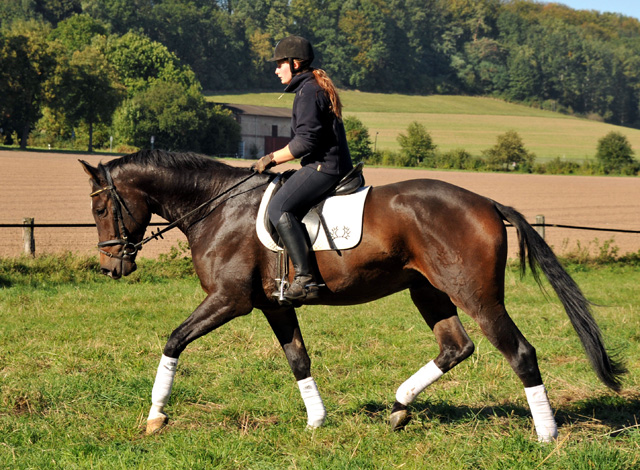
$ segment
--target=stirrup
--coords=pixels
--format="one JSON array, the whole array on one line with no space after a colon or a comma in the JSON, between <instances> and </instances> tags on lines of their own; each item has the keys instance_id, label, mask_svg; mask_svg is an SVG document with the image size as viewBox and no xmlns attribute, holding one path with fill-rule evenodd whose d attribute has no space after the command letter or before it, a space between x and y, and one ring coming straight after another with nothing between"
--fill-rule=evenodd
<instances>
[{"instance_id":1,"label":"stirrup","mask_svg":"<svg viewBox=\"0 0 640 470\"><path fill-rule=\"evenodd\" d=\"M271 296L277 298L278 302L282 305L289 304L289 303L285 297L284 294L287 289L289 285L288 281L281 279L275 279L279 284L278 289L272 292Z\"/></svg>"}]
</instances>

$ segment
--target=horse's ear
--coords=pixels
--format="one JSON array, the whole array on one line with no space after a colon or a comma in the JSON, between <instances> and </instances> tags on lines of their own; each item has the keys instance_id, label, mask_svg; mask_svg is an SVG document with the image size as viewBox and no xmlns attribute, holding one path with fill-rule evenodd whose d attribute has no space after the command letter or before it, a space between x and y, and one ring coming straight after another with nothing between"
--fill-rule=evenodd
<instances>
[{"instance_id":1,"label":"horse's ear","mask_svg":"<svg viewBox=\"0 0 640 470\"><path fill-rule=\"evenodd\" d=\"M90 177L93 181L94 183L99 185L101 180L100 175L98 169L92 166L87 162L83 160L78 160L82 166L84 170Z\"/></svg>"}]
</instances>

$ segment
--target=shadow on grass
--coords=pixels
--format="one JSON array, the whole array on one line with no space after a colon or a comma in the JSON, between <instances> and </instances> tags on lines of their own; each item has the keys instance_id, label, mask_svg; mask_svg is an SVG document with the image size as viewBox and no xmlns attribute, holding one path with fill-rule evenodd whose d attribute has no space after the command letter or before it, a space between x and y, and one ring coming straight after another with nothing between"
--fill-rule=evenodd
<instances>
[{"instance_id":1,"label":"shadow on grass","mask_svg":"<svg viewBox=\"0 0 640 470\"><path fill-rule=\"evenodd\" d=\"M631 396L609 395L579 401L566 406L561 407L557 410L556 417L559 424L569 424L592 423L595 421L599 424L609 427L614 435L625 429L631 428L638 429L638 424L640 421L640 394L635 394Z\"/></svg>"},{"instance_id":2,"label":"shadow on grass","mask_svg":"<svg viewBox=\"0 0 640 470\"><path fill-rule=\"evenodd\" d=\"M0 275L0 288L8 288L12 286L13 284L8 278L4 278L4 277Z\"/></svg>"},{"instance_id":3,"label":"shadow on grass","mask_svg":"<svg viewBox=\"0 0 640 470\"><path fill-rule=\"evenodd\" d=\"M612 437L626 430L630 429L637 429L640 421L640 395L627 396L613 395L607 395L560 406L554 410L558 426L569 425L591 424L596 423L610 428ZM452 424L474 420L486 420L494 418L531 418L529 408L509 403L487 406L474 406L454 405L444 402L430 402L426 401L409 406L409 410L414 419L426 418L432 420L436 420L444 424ZM387 420L391 409L382 403L369 402L359 406L359 411L364 413L374 420Z\"/></svg>"}]
</instances>

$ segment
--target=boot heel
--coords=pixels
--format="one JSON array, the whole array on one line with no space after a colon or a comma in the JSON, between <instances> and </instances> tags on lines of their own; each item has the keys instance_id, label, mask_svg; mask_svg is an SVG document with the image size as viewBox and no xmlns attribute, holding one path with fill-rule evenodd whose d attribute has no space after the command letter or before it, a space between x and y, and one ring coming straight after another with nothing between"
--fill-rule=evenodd
<instances>
[{"instance_id":1,"label":"boot heel","mask_svg":"<svg viewBox=\"0 0 640 470\"><path fill-rule=\"evenodd\" d=\"M306 294L306 295L304 299L306 301L313 300L317 300L319 297L319 287L321 287L317 284L309 284L305 286Z\"/></svg>"}]
</instances>

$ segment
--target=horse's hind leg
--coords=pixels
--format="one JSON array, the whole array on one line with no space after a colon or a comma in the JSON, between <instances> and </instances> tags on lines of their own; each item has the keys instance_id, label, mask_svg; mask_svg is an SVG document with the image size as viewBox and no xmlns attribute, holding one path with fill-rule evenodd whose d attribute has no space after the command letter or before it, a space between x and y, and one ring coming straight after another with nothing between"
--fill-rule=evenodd
<instances>
[{"instance_id":1,"label":"horse's hind leg","mask_svg":"<svg viewBox=\"0 0 640 470\"><path fill-rule=\"evenodd\" d=\"M557 427L541 376L538 365L535 348L527 341L508 314L503 304L499 301L493 308L473 309L473 311L482 312L482 315L472 315L489 341L502 353L522 382L525 388L525 393L530 407L539 441L550 442L557 437Z\"/></svg>"},{"instance_id":2,"label":"horse's hind leg","mask_svg":"<svg viewBox=\"0 0 640 470\"><path fill-rule=\"evenodd\" d=\"M297 383L307 411L307 427L314 428L321 426L324 422L326 415L326 410L316 384L310 372L311 361L306 350L294 307L282 307L274 310L264 310L265 315L277 338L286 356Z\"/></svg>"},{"instance_id":3,"label":"horse's hind leg","mask_svg":"<svg viewBox=\"0 0 640 470\"><path fill-rule=\"evenodd\" d=\"M407 380L398 388L395 401L390 418L392 429L396 430L401 428L408 422L409 418L407 407L423 390L473 353L474 346L460 322L456 308L447 295L431 286L425 284L424 286L411 288L410 292L412 299L423 317L436 336L440 350L440 354Z\"/></svg>"}]
</instances>

